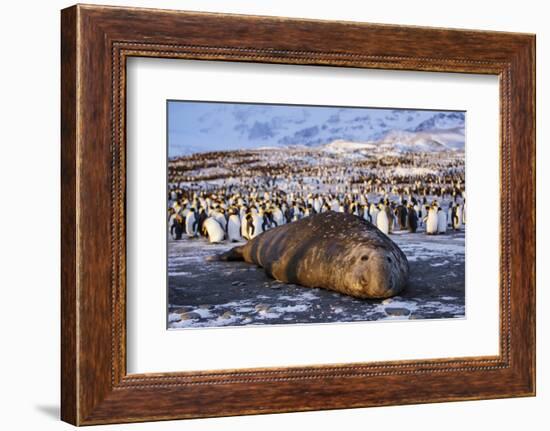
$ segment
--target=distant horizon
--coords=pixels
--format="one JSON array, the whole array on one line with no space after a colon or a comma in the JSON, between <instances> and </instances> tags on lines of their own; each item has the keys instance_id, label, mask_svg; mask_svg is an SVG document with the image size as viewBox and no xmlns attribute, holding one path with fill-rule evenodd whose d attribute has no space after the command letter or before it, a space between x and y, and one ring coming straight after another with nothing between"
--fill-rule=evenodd
<instances>
[{"instance_id":1,"label":"distant horizon","mask_svg":"<svg viewBox=\"0 0 550 431\"><path fill-rule=\"evenodd\" d=\"M454 129L458 129L464 134L465 111L444 110L354 107L226 102L188 101L170 100L167 103L167 121L168 155L170 159L193 154L217 151L230 151L269 148L283 148L301 145L308 146L317 146L340 140L355 142L370 142L378 140L391 131L413 132Z\"/></svg>"}]
</instances>

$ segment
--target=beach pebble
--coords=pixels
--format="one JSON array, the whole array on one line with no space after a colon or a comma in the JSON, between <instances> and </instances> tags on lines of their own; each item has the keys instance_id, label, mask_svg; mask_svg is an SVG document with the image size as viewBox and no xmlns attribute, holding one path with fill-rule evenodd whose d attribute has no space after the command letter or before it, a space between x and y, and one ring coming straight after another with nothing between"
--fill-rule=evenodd
<instances>
[{"instance_id":1,"label":"beach pebble","mask_svg":"<svg viewBox=\"0 0 550 431\"><path fill-rule=\"evenodd\" d=\"M182 320L194 320L199 319L201 318L200 314L199 314L195 312L183 312L185 313L180 313L180 316Z\"/></svg>"},{"instance_id":2,"label":"beach pebble","mask_svg":"<svg viewBox=\"0 0 550 431\"><path fill-rule=\"evenodd\" d=\"M231 311L227 311L223 313L220 317L223 319L229 319L233 317L233 313Z\"/></svg>"},{"instance_id":3,"label":"beach pebble","mask_svg":"<svg viewBox=\"0 0 550 431\"><path fill-rule=\"evenodd\" d=\"M395 307L387 307L383 310L390 316L407 316L411 314L410 310L406 309L407 308Z\"/></svg>"},{"instance_id":4,"label":"beach pebble","mask_svg":"<svg viewBox=\"0 0 550 431\"><path fill-rule=\"evenodd\" d=\"M269 310L270 309L269 305L261 303L262 304L257 304L255 307L256 312L261 313L267 313Z\"/></svg>"}]
</instances>

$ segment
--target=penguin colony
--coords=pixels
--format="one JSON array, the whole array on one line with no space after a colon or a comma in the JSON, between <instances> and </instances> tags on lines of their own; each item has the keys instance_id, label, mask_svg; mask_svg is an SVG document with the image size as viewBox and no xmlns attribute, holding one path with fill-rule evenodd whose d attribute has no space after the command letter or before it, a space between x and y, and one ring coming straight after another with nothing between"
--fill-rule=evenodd
<instances>
[{"instance_id":1,"label":"penguin colony","mask_svg":"<svg viewBox=\"0 0 550 431\"><path fill-rule=\"evenodd\" d=\"M211 243L247 241L254 238L266 230L296 221L314 214L332 211L352 214L370 222L387 235L400 231L431 235L443 234L448 230L460 230L466 222L466 196L464 184L464 162L463 153L446 152L434 154L421 153L374 156L363 154L358 157L322 153L313 149L285 150L272 149L201 153L169 160L168 227L172 239L206 237Z\"/></svg>"}]
</instances>

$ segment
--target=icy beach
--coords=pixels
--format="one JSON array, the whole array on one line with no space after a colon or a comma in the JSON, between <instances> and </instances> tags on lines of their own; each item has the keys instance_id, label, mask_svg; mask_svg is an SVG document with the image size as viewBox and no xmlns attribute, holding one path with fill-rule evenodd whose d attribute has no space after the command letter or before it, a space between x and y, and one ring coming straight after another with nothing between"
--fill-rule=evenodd
<instances>
[{"instance_id":1,"label":"icy beach","mask_svg":"<svg viewBox=\"0 0 550 431\"><path fill-rule=\"evenodd\" d=\"M444 319L465 317L465 231L449 232L445 234L432 236L419 233L397 232L390 237L397 243L407 256L411 271L408 285L403 294L386 300L362 300L326 290L308 288L292 284L280 283L267 276L262 268L242 262L208 262L205 257L228 250L236 244L210 244L204 239L183 239L179 241L169 240L168 273L169 292L168 297L168 329L256 325L329 323L407 319Z\"/></svg>"}]
</instances>

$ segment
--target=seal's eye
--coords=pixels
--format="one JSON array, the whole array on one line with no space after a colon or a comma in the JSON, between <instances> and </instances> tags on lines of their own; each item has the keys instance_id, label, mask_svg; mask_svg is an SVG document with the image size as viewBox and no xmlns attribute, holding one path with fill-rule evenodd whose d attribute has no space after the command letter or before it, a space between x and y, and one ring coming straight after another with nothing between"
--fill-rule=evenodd
<instances>
[{"instance_id":1,"label":"seal's eye","mask_svg":"<svg viewBox=\"0 0 550 431\"><path fill-rule=\"evenodd\" d=\"M387 257L388 262L391 263L392 263L392 259L389 257Z\"/></svg>"},{"instance_id":2,"label":"seal's eye","mask_svg":"<svg viewBox=\"0 0 550 431\"><path fill-rule=\"evenodd\" d=\"M367 255L365 255L360 258L362 259L360 260L365 261L369 259L369 256Z\"/></svg>"}]
</instances>

